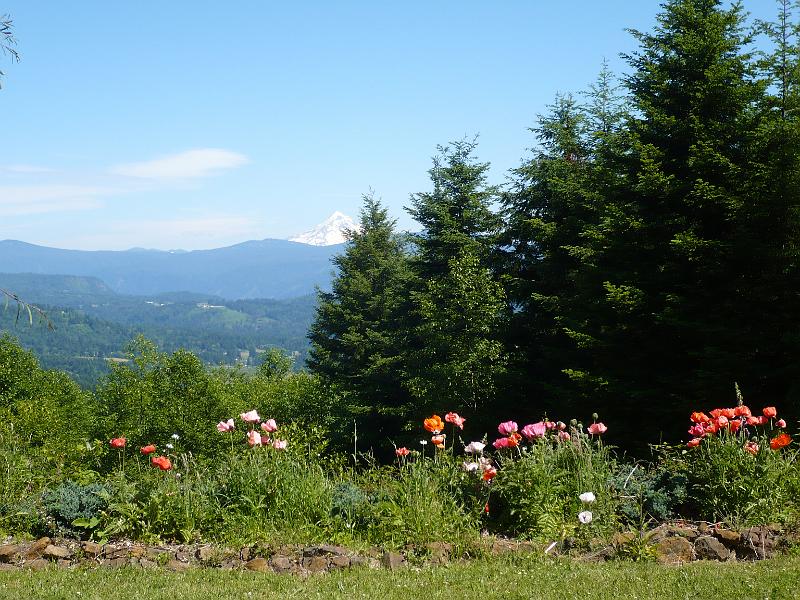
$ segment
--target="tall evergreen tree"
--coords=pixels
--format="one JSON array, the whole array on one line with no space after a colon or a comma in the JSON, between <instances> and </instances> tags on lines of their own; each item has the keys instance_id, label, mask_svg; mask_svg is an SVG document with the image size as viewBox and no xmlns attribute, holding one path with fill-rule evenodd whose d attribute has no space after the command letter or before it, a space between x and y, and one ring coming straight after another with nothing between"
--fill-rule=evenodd
<instances>
[{"instance_id":1,"label":"tall evergreen tree","mask_svg":"<svg viewBox=\"0 0 800 600\"><path fill-rule=\"evenodd\" d=\"M379 201L371 194L364 197L358 230L348 232L345 252L334 259L337 270L330 292L320 292L318 308L309 335L312 344L308 366L341 397L342 409L340 420L346 427L355 423L361 449L373 446L385 446L398 435L410 411L410 398L402 384L404 357L402 342L405 329L404 316L407 312L409 271L403 241L395 231L395 224Z\"/></svg>"},{"instance_id":2,"label":"tall evergreen tree","mask_svg":"<svg viewBox=\"0 0 800 600\"><path fill-rule=\"evenodd\" d=\"M412 296L416 307L409 332L410 348L414 349L409 356L407 385L417 399L420 410L469 410L473 418L493 402L497 379L502 372L505 362L499 341L499 330L505 305L504 295L490 268L492 251L501 222L490 206L497 200L497 188L487 184L488 163L481 163L474 156L476 141L462 140L441 148L430 172L433 191L412 195L411 215L422 225L422 231L411 238L417 251L411 260L416 282Z\"/></svg>"},{"instance_id":3,"label":"tall evergreen tree","mask_svg":"<svg viewBox=\"0 0 800 600\"><path fill-rule=\"evenodd\" d=\"M653 33L633 32L641 48L627 58L633 70L626 80L633 108L621 135L601 151L602 166L598 181L603 203L597 225L585 233L595 258L580 271L580 293L572 309L561 318L577 341L588 340L590 368L574 370L573 377L592 383L608 402L606 413L623 435L652 440L664 429L676 433L683 427L679 416L707 395L723 399L741 372L740 340L731 322L736 310L739 231L744 206L756 199L748 196L746 184L753 145L760 122L759 106L765 87L757 79L739 4L725 10L718 0L672 0L665 3ZM641 423L630 417L639 414Z\"/></svg>"}]
</instances>

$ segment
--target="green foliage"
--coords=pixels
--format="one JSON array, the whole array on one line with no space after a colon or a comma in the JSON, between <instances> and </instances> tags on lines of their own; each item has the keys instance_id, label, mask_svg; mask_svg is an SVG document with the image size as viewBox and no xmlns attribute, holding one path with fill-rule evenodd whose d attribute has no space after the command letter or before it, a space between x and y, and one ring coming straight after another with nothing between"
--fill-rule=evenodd
<instances>
[{"instance_id":1,"label":"green foliage","mask_svg":"<svg viewBox=\"0 0 800 600\"><path fill-rule=\"evenodd\" d=\"M634 465L620 464L611 481L611 486L619 500L619 512L624 522L641 530L650 522L662 522L675 517L687 500L687 479L684 474L672 472L660 464L650 465L638 463Z\"/></svg>"},{"instance_id":2,"label":"green foliage","mask_svg":"<svg viewBox=\"0 0 800 600\"><path fill-rule=\"evenodd\" d=\"M524 537L552 540L574 537L585 540L610 533L617 527L617 499L610 482L616 463L606 447L573 428L570 441L559 442L546 438L503 455L501 459L498 474L493 482L489 503L495 526L498 530ZM580 524L577 515L586 509L594 515L590 524ZM597 500L591 504L582 503L578 496L586 492L592 492Z\"/></svg>"},{"instance_id":3,"label":"green foliage","mask_svg":"<svg viewBox=\"0 0 800 600\"><path fill-rule=\"evenodd\" d=\"M91 529L99 524L101 513L107 506L108 489L100 484L80 485L73 481L67 481L44 492L42 499L42 503L46 516L52 520L53 532L59 535L74 535L78 533L80 528Z\"/></svg>"}]
</instances>

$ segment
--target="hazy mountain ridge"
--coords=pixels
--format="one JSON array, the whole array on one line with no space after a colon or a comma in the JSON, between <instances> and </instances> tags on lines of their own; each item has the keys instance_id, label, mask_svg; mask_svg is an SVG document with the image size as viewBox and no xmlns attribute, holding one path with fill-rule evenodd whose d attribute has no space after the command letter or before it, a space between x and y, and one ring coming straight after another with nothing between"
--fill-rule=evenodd
<instances>
[{"instance_id":1,"label":"hazy mountain ridge","mask_svg":"<svg viewBox=\"0 0 800 600\"><path fill-rule=\"evenodd\" d=\"M317 246L284 240L266 239L249 241L223 248L182 252L129 250L125 251L88 251L51 248L13 240L0 240L0 264L4 272L83 276L101 279L113 291L121 294L148 295L181 290L232 299L257 298L290 298L313 293L316 287L328 289L333 268L331 258L342 250L340 245Z\"/></svg>"}]
</instances>

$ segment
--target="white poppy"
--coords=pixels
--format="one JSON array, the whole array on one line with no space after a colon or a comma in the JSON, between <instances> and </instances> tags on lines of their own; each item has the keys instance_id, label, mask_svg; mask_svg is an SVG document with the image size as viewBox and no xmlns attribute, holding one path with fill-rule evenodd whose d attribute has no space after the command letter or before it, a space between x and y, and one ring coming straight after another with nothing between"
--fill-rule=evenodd
<instances>
[{"instance_id":1,"label":"white poppy","mask_svg":"<svg viewBox=\"0 0 800 600\"><path fill-rule=\"evenodd\" d=\"M578 517L579 521L583 524L588 524L592 522L593 516L591 512L589 511L584 511L580 513L579 512Z\"/></svg>"},{"instance_id":2,"label":"white poppy","mask_svg":"<svg viewBox=\"0 0 800 600\"><path fill-rule=\"evenodd\" d=\"M481 454L485 447L485 444L477 441L473 441L464 448L466 453L475 454Z\"/></svg>"},{"instance_id":3,"label":"white poppy","mask_svg":"<svg viewBox=\"0 0 800 600\"><path fill-rule=\"evenodd\" d=\"M596 501L595 493L591 492L585 492L579 495L579 499L584 503L592 503Z\"/></svg>"}]
</instances>

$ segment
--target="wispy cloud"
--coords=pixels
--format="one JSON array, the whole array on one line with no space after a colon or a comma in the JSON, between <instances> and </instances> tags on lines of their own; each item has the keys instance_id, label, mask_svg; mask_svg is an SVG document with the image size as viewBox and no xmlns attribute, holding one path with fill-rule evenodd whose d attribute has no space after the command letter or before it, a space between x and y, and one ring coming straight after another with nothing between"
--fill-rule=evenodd
<instances>
[{"instance_id":1,"label":"wispy cloud","mask_svg":"<svg viewBox=\"0 0 800 600\"><path fill-rule=\"evenodd\" d=\"M109 188L82 185L55 184L51 185L34 185L0 186L0 216L16 216L91 209L103 205L99 197L112 194L117 190Z\"/></svg>"},{"instance_id":2,"label":"wispy cloud","mask_svg":"<svg viewBox=\"0 0 800 600\"><path fill-rule=\"evenodd\" d=\"M4 172L28 174L47 173L54 172L51 168L34 165L20 164L16 164L12 165L0 165L0 171Z\"/></svg>"},{"instance_id":3,"label":"wispy cloud","mask_svg":"<svg viewBox=\"0 0 800 600\"><path fill-rule=\"evenodd\" d=\"M207 148L191 150L176 154L161 157L154 160L116 165L109 170L112 174L145 179L186 179L204 177L218 173L222 171L239 167L249 162L248 158L242 154L222 149Z\"/></svg>"}]
</instances>

